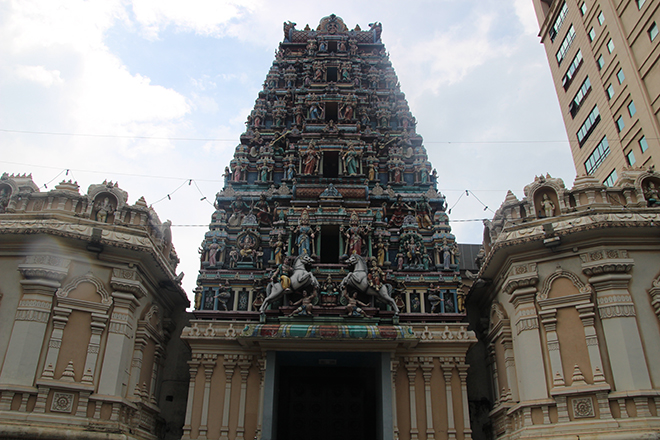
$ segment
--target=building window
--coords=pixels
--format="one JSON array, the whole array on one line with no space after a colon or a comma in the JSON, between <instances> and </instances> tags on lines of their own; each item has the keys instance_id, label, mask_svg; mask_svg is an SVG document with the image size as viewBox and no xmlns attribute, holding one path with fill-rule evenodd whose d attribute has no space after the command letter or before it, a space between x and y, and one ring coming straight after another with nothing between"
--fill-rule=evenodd
<instances>
[{"instance_id":1,"label":"building window","mask_svg":"<svg viewBox=\"0 0 660 440\"><path fill-rule=\"evenodd\" d=\"M628 106L629 115L632 117L636 112L636 108L633 101L631 101Z\"/></svg>"},{"instance_id":2,"label":"building window","mask_svg":"<svg viewBox=\"0 0 660 440\"><path fill-rule=\"evenodd\" d=\"M589 78L587 77L571 102L569 106L569 110L572 117L574 118L588 93L591 91L591 84Z\"/></svg>"},{"instance_id":3,"label":"building window","mask_svg":"<svg viewBox=\"0 0 660 440\"><path fill-rule=\"evenodd\" d=\"M593 42L596 36L595 29L592 27L589 31L588 35L591 42Z\"/></svg>"},{"instance_id":4,"label":"building window","mask_svg":"<svg viewBox=\"0 0 660 440\"><path fill-rule=\"evenodd\" d=\"M560 47L556 54L556 58L559 65L566 55L575 37L575 31L573 26L571 25L565 37L562 42Z\"/></svg>"},{"instance_id":5,"label":"building window","mask_svg":"<svg viewBox=\"0 0 660 440\"><path fill-rule=\"evenodd\" d=\"M600 115L597 106L594 107L576 134L580 147L584 144L593 130L600 120Z\"/></svg>"},{"instance_id":6,"label":"building window","mask_svg":"<svg viewBox=\"0 0 660 440\"><path fill-rule=\"evenodd\" d=\"M608 143L606 135L596 147L587 160L584 164L587 174L591 174L603 163L604 159L608 156L610 152Z\"/></svg>"},{"instance_id":7,"label":"building window","mask_svg":"<svg viewBox=\"0 0 660 440\"><path fill-rule=\"evenodd\" d=\"M627 161L630 166L634 165L636 161L633 151L632 150L626 154Z\"/></svg>"},{"instance_id":8,"label":"building window","mask_svg":"<svg viewBox=\"0 0 660 440\"><path fill-rule=\"evenodd\" d=\"M611 83L607 88L606 91L608 98L608 99L612 99L614 95L614 89Z\"/></svg>"},{"instance_id":9,"label":"building window","mask_svg":"<svg viewBox=\"0 0 660 440\"><path fill-rule=\"evenodd\" d=\"M637 2L638 9L641 10L641 9L645 3L646 0L636 0Z\"/></svg>"},{"instance_id":10,"label":"building window","mask_svg":"<svg viewBox=\"0 0 660 440\"><path fill-rule=\"evenodd\" d=\"M575 74L581 65L582 65L583 59L581 52L581 50L578 50L566 73L562 79L562 83L564 90L567 90L574 77Z\"/></svg>"},{"instance_id":11,"label":"building window","mask_svg":"<svg viewBox=\"0 0 660 440\"><path fill-rule=\"evenodd\" d=\"M639 140L639 143L642 153L646 151L648 148L648 144L646 139L645 136L641 136L643 137Z\"/></svg>"},{"instance_id":12,"label":"building window","mask_svg":"<svg viewBox=\"0 0 660 440\"><path fill-rule=\"evenodd\" d=\"M614 49L614 44L612 40L613 39L610 39L607 44L607 46L609 53L612 53Z\"/></svg>"},{"instance_id":13,"label":"building window","mask_svg":"<svg viewBox=\"0 0 660 440\"><path fill-rule=\"evenodd\" d=\"M625 127L625 124L622 116L620 116L616 121L617 128L620 133Z\"/></svg>"},{"instance_id":14,"label":"building window","mask_svg":"<svg viewBox=\"0 0 660 440\"><path fill-rule=\"evenodd\" d=\"M598 16L598 21L600 25L603 25L604 21L604 15L602 11L601 11Z\"/></svg>"},{"instance_id":15,"label":"building window","mask_svg":"<svg viewBox=\"0 0 660 440\"><path fill-rule=\"evenodd\" d=\"M651 26L648 31L649 36L651 41L654 41L655 39L658 35L659 31L656 22L654 22Z\"/></svg>"},{"instance_id":16,"label":"building window","mask_svg":"<svg viewBox=\"0 0 660 440\"><path fill-rule=\"evenodd\" d=\"M625 80L625 76L624 73L622 69L619 69L618 73L617 71L617 77L620 85Z\"/></svg>"},{"instance_id":17,"label":"building window","mask_svg":"<svg viewBox=\"0 0 660 440\"><path fill-rule=\"evenodd\" d=\"M584 16L585 15L587 11L587 7L585 2L583 2L580 7L581 14Z\"/></svg>"},{"instance_id":18,"label":"building window","mask_svg":"<svg viewBox=\"0 0 660 440\"><path fill-rule=\"evenodd\" d=\"M566 17L568 12L568 6L564 3L552 27L549 32L550 37L553 43Z\"/></svg>"},{"instance_id":19,"label":"building window","mask_svg":"<svg viewBox=\"0 0 660 440\"><path fill-rule=\"evenodd\" d=\"M599 70L601 70L604 66L604 58L601 54L597 60L597 65Z\"/></svg>"},{"instance_id":20,"label":"building window","mask_svg":"<svg viewBox=\"0 0 660 440\"><path fill-rule=\"evenodd\" d=\"M617 173L615 168L608 176L603 183L604 183L605 186L612 187L618 178Z\"/></svg>"}]
</instances>

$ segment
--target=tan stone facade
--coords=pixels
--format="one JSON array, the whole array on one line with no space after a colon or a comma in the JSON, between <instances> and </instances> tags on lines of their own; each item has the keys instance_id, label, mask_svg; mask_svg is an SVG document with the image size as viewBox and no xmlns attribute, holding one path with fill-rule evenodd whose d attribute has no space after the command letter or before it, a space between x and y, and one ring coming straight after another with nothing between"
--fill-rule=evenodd
<instances>
[{"instance_id":1,"label":"tan stone facade","mask_svg":"<svg viewBox=\"0 0 660 440\"><path fill-rule=\"evenodd\" d=\"M161 403L174 399L176 387L163 389L170 396L160 395L163 376L170 375L177 356L167 358L170 339L186 321L185 311L188 301L176 278L175 271L178 260L172 246L168 223L162 224L153 210L141 199L132 206L126 204L128 194L112 183L94 185L82 196L76 183L64 181L49 191L41 192L28 176L5 175L0 180L0 271L2 275L0 300L0 438L123 438L152 439L165 437L168 426L163 416L172 417L176 410L162 414ZM178 356L186 356L186 350L179 350Z\"/></svg>"},{"instance_id":2,"label":"tan stone facade","mask_svg":"<svg viewBox=\"0 0 660 440\"><path fill-rule=\"evenodd\" d=\"M493 438L542 438L625 439L657 438L660 427L660 351L660 312L657 289L660 262L658 228L660 217L657 193L649 194L648 187L660 183L660 176L639 169L623 171L616 187L605 187L592 177L579 177L570 191L559 178L541 177L525 188L525 198L520 202L511 192L485 230L485 255L479 276L468 297L470 319L483 344L490 375L493 407L490 413Z\"/></svg>"},{"instance_id":3,"label":"tan stone facade","mask_svg":"<svg viewBox=\"0 0 660 440\"><path fill-rule=\"evenodd\" d=\"M660 24L660 0L533 0L539 22L541 42L545 47L566 128L577 173L594 175L598 180L612 186L627 166L653 167L660 156L660 38L657 31Z\"/></svg>"}]
</instances>

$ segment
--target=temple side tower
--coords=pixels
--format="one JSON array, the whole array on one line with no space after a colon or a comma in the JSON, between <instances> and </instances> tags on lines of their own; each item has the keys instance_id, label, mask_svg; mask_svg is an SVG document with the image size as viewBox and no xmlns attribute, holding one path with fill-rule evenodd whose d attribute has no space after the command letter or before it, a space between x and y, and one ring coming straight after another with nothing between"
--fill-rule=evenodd
<instances>
[{"instance_id":1,"label":"temple side tower","mask_svg":"<svg viewBox=\"0 0 660 440\"><path fill-rule=\"evenodd\" d=\"M195 301L195 319L182 335L193 351L185 438L304 438L420 438L470 438L466 386L465 352L475 338L466 328L457 244L450 228L443 195L437 191L437 172L433 170L398 80L381 39L381 23L369 24L369 30L349 29L341 18L331 15L322 19L316 29L297 30L295 22L284 23L284 37L229 165L225 170L225 185L215 198L215 212L200 249L201 264ZM446 393L431 393L431 384L442 386ZM209 413L223 414L219 421L209 420Z\"/></svg>"}]
</instances>

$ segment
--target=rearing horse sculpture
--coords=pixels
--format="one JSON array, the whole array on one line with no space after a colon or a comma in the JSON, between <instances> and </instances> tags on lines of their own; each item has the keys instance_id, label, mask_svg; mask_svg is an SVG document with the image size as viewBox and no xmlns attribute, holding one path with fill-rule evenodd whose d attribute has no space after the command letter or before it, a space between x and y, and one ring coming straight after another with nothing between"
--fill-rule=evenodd
<instances>
[{"instance_id":1,"label":"rearing horse sculpture","mask_svg":"<svg viewBox=\"0 0 660 440\"><path fill-rule=\"evenodd\" d=\"M305 253L294 260L293 267L293 273L290 277L292 291L297 291L301 289L312 287L314 291L318 291L320 286L316 278L310 271L310 266L313 262L312 258ZM264 314L269 305L281 297L285 291L280 282L275 283L271 281L266 288L266 297L260 309L260 313Z\"/></svg>"},{"instance_id":2,"label":"rearing horse sculpture","mask_svg":"<svg viewBox=\"0 0 660 440\"><path fill-rule=\"evenodd\" d=\"M343 279L340 285L340 291L349 286L360 292L373 296L391 306L395 313L395 315L399 315L399 309L391 295L393 289L391 284L382 284L378 290L369 285L367 264L363 257L353 253L345 262L352 267L352 271Z\"/></svg>"}]
</instances>

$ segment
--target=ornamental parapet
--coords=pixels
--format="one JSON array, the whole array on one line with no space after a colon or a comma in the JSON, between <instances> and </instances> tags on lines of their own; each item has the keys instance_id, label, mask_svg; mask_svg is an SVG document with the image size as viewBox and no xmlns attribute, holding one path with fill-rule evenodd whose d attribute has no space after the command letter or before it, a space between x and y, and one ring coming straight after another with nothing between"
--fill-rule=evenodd
<instances>
[{"instance_id":1,"label":"ornamental parapet","mask_svg":"<svg viewBox=\"0 0 660 440\"><path fill-rule=\"evenodd\" d=\"M42 234L83 240L89 243L88 250L102 252L104 246L150 252L174 281L179 260L172 244L171 221L161 222L156 213L142 197L132 205L127 204L129 194L118 187L117 183L105 181L103 183L90 185L86 194L80 194L78 183L70 181L62 181L51 191L41 192L30 175L11 175L4 173L0 178L0 234ZM34 275L47 278L48 274ZM30 270L26 267L26 277Z\"/></svg>"}]
</instances>

